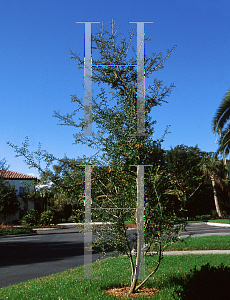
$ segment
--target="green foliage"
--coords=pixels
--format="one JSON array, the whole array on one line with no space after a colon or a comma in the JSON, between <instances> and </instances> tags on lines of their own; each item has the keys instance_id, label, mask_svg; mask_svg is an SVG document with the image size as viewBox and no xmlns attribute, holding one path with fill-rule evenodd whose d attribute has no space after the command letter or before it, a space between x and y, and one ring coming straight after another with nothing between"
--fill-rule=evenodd
<instances>
[{"instance_id":1,"label":"green foliage","mask_svg":"<svg viewBox=\"0 0 230 300\"><path fill-rule=\"evenodd\" d=\"M191 273L184 277L178 282L179 286L176 292L179 297L179 299L184 300L195 300L193 299L201 300L218 299L225 300L229 300L230 291L230 287L229 283L230 279L230 267L225 266L222 264L216 267L212 266L208 263L200 268L195 267L191 272Z\"/></svg>"},{"instance_id":2,"label":"green foliage","mask_svg":"<svg viewBox=\"0 0 230 300\"><path fill-rule=\"evenodd\" d=\"M33 232L31 229L27 228L18 228L14 227L11 225L4 225L4 223L2 223L0 227L0 236L9 235L26 234Z\"/></svg>"},{"instance_id":3,"label":"green foliage","mask_svg":"<svg viewBox=\"0 0 230 300\"><path fill-rule=\"evenodd\" d=\"M228 212L230 211L228 193L228 180L227 178L228 168L223 162L218 160L216 155L213 155L209 157L204 157L200 165L200 168L206 178L209 178L209 182L211 183L213 190L214 199L216 211L218 215L221 219L225 215L222 215L221 211L225 210Z\"/></svg>"},{"instance_id":4,"label":"green foliage","mask_svg":"<svg viewBox=\"0 0 230 300\"><path fill-rule=\"evenodd\" d=\"M195 218L194 219L198 221L202 220L206 220L206 221L210 219L211 217L212 216L208 214L206 215L199 215L195 216Z\"/></svg>"},{"instance_id":5,"label":"green foliage","mask_svg":"<svg viewBox=\"0 0 230 300\"><path fill-rule=\"evenodd\" d=\"M35 226L39 224L39 218L40 218L39 214L36 210L32 209L29 210L28 210L25 216L23 216L22 220L21 218L21 223L22 225L27 227L30 226Z\"/></svg>"},{"instance_id":6,"label":"green foliage","mask_svg":"<svg viewBox=\"0 0 230 300\"><path fill-rule=\"evenodd\" d=\"M223 160L224 164L225 162L225 155L229 155L230 145L230 139L229 141L230 135L230 126L229 122L230 110L229 111L230 105L230 88L226 93L219 106L213 118L212 123L212 127L213 133L218 133L219 137L218 144L219 142L219 147L217 151L217 156L221 151Z\"/></svg>"},{"instance_id":7,"label":"green foliage","mask_svg":"<svg viewBox=\"0 0 230 300\"><path fill-rule=\"evenodd\" d=\"M75 216L70 216L67 221L71 223L77 223L78 222L78 218Z\"/></svg>"},{"instance_id":8,"label":"green foliage","mask_svg":"<svg viewBox=\"0 0 230 300\"><path fill-rule=\"evenodd\" d=\"M205 152L200 150L197 146L193 147L189 147L184 145L179 145L169 150L165 151L165 160L167 168L171 175L172 180L176 187L175 195L172 198L173 205L173 209L177 215L180 215L188 217L194 216L198 214L204 214L210 212L213 206L207 205L209 201L209 203L214 203L209 199L213 198L212 188L208 185L205 177L201 170L201 165L205 158L211 157L212 153ZM184 210L180 211L181 205L182 201Z\"/></svg>"},{"instance_id":9,"label":"green foliage","mask_svg":"<svg viewBox=\"0 0 230 300\"><path fill-rule=\"evenodd\" d=\"M5 181L4 181L2 177L0 177L0 215L3 219L5 223L7 216L13 215L18 211L20 204L17 198L15 187L10 185L9 182Z\"/></svg>"},{"instance_id":10,"label":"green foliage","mask_svg":"<svg viewBox=\"0 0 230 300\"><path fill-rule=\"evenodd\" d=\"M0 160L0 171L3 170L5 170L9 168L9 165L7 165L7 162L5 158L1 159Z\"/></svg>"},{"instance_id":11,"label":"green foliage","mask_svg":"<svg viewBox=\"0 0 230 300\"><path fill-rule=\"evenodd\" d=\"M42 225L49 225L53 223L54 215L54 214L51 210L47 210L47 211L42 212L39 220L39 224Z\"/></svg>"}]
</instances>

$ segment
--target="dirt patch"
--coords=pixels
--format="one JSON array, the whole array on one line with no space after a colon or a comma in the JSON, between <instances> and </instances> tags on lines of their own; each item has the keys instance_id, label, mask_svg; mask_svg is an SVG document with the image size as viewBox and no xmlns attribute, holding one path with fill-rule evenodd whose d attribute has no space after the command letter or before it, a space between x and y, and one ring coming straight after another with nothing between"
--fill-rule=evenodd
<instances>
[{"instance_id":1,"label":"dirt patch","mask_svg":"<svg viewBox=\"0 0 230 300\"><path fill-rule=\"evenodd\" d=\"M124 225L127 226L129 228L136 228L138 227L134 224L128 224Z\"/></svg>"},{"instance_id":2,"label":"dirt patch","mask_svg":"<svg viewBox=\"0 0 230 300\"><path fill-rule=\"evenodd\" d=\"M148 299L149 298L153 299L154 295L160 291L154 288L149 288L141 287L136 293L132 294L128 297L128 294L130 287L113 287L115 288L111 288L107 290L106 291L106 292L116 297L120 297L122 299L127 299L134 298L145 295Z\"/></svg>"}]
</instances>

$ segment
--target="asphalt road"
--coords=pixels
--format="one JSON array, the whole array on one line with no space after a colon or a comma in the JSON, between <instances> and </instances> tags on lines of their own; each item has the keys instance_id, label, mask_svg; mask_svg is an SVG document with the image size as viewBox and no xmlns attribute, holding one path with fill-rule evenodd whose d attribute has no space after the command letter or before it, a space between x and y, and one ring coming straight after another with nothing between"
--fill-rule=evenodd
<instances>
[{"instance_id":1,"label":"asphalt road","mask_svg":"<svg viewBox=\"0 0 230 300\"><path fill-rule=\"evenodd\" d=\"M181 233L180 236L181 237L186 237L190 236L190 235L194 237L201 236L221 235L230 235L230 227L223 227L206 225L205 223L190 223L190 224L186 226L186 230Z\"/></svg>"},{"instance_id":2,"label":"asphalt road","mask_svg":"<svg viewBox=\"0 0 230 300\"><path fill-rule=\"evenodd\" d=\"M78 228L67 228L69 229L64 229L40 231L38 235L28 236L14 237L0 238L0 288L6 286L33 279L64 271L64 270L74 268L84 263L84 234L80 233ZM207 226L209 225L199 225L197 226L188 226L187 231L182 233L181 237L189 236L190 232L194 236L220 234L230 234L230 228ZM93 253L93 262L98 258L100 254L96 253Z\"/></svg>"},{"instance_id":3,"label":"asphalt road","mask_svg":"<svg viewBox=\"0 0 230 300\"><path fill-rule=\"evenodd\" d=\"M38 235L15 237L0 238L0 288L6 286L56 273L79 266L84 264L84 234L80 233L78 228L69 228L67 229L50 230L40 231ZM100 253L93 253L92 257L94 262L100 255Z\"/></svg>"}]
</instances>

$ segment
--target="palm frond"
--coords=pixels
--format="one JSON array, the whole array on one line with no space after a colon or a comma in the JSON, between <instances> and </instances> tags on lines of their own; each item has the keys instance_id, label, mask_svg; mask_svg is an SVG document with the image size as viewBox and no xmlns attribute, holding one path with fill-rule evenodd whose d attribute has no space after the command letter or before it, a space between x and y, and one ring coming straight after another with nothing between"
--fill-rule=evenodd
<instances>
[{"instance_id":1,"label":"palm frond","mask_svg":"<svg viewBox=\"0 0 230 300\"><path fill-rule=\"evenodd\" d=\"M227 122L230 118L230 88L225 95L219 107L216 112L212 121L212 126L213 132L218 132L222 131Z\"/></svg>"}]
</instances>

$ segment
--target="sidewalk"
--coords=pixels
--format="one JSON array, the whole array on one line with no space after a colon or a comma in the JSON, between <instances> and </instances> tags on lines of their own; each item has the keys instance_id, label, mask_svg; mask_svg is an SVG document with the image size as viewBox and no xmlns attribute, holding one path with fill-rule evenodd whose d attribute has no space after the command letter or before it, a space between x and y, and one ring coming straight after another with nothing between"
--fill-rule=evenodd
<instances>
[{"instance_id":1,"label":"sidewalk","mask_svg":"<svg viewBox=\"0 0 230 300\"><path fill-rule=\"evenodd\" d=\"M226 227L230 227L230 224L222 223L210 222L206 222L207 225L214 226Z\"/></svg>"},{"instance_id":2,"label":"sidewalk","mask_svg":"<svg viewBox=\"0 0 230 300\"><path fill-rule=\"evenodd\" d=\"M195 254L201 255L206 254L230 254L230 250L195 250L191 251L166 251L165 250L164 255L178 255Z\"/></svg>"}]
</instances>

